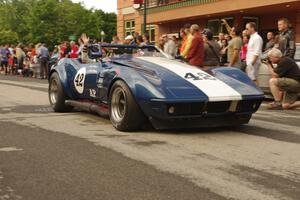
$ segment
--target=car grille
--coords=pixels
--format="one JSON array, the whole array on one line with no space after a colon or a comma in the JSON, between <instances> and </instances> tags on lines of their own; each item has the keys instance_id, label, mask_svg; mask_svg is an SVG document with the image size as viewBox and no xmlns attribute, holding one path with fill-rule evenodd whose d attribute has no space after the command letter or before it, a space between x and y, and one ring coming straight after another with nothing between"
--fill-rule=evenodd
<instances>
[{"instance_id":1,"label":"car grille","mask_svg":"<svg viewBox=\"0 0 300 200\"><path fill-rule=\"evenodd\" d=\"M243 101L239 101L237 107L237 112L249 112L253 111L254 112L258 110L262 101L263 100L241 100Z\"/></svg>"},{"instance_id":2,"label":"car grille","mask_svg":"<svg viewBox=\"0 0 300 200\"><path fill-rule=\"evenodd\" d=\"M231 102L232 101L225 101L223 102L208 102L206 108L205 112L206 111L208 113L222 113L227 112L230 106Z\"/></svg>"},{"instance_id":3,"label":"car grille","mask_svg":"<svg viewBox=\"0 0 300 200\"><path fill-rule=\"evenodd\" d=\"M243 100L236 102L235 103L236 107L235 111L230 111L231 105L233 102L231 101L213 102L209 102L187 103L175 103L167 104L166 109L167 107L167 112L169 115L176 116L200 115L207 114L219 114L233 112L241 113L248 112L253 112L257 111L261 103L261 100Z\"/></svg>"},{"instance_id":4,"label":"car grille","mask_svg":"<svg viewBox=\"0 0 300 200\"><path fill-rule=\"evenodd\" d=\"M205 102L201 102L203 103L184 103L168 104L167 107L169 112L171 107L175 108L174 109L174 113L167 112L172 115L198 115L203 112L205 104Z\"/></svg>"}]
</instances>

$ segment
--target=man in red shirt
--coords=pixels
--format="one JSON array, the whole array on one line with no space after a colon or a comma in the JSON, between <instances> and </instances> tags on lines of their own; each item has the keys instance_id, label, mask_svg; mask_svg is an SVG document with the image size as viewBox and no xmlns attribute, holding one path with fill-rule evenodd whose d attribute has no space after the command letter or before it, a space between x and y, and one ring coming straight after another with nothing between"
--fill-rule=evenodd
<instances>
[{"instance_id":1,"label":"man in red shirt","mask_svg":"<svg viewBox=\"0 0 300 200\"><path fill-rule=\"evenodd\" d=\"M192 43L187 56L186 59L188 60L189 64L194 66L201 67L203 66L204 58L204 44L202 36L200 33L200 29L198 25L196 24L195 24L191 26L191 33L193 36L193 38Z\"/></svg>"}]
</instances>

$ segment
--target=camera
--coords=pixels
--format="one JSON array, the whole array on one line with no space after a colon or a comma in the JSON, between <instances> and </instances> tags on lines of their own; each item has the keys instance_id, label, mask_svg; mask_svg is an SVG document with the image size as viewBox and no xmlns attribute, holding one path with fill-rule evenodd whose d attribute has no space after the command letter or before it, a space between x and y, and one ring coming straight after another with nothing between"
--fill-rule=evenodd
<instances>
[{"instance_id":1,"label":"camera","mask_svg":"<svg viewBox=\"0 0 300 200\"><path fill-rule=\"evenodd\" d=\"M272 63L268 57L266 58L261 59L261 62L267 64L272 64Z\"/></svg>"},{"instance_id":2,"label":"camera","mask_svg":"<svg viewBox=\"0 0 300 200\"><path fill-rule=\"evenodd\" d=\"M264 52L261 58L261 62L267 64L271 64L271 62L268 56L267 52Z\"/></svg>"}]
</instances>

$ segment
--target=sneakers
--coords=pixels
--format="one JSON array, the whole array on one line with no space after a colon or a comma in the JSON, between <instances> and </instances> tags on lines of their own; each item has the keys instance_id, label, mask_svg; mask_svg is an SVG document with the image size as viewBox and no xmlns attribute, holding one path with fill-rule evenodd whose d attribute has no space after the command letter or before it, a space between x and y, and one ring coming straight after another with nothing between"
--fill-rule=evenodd
<instances>
[{"instance_id":1,"label":"sneakers","mask_svg":"<svg viewBox=\"0 0 300 200\"><path fill-rule=\"evenodd\" d=\"M267 108L271 110L282 110L282 108L283 110L282 105L280 101L275 101L273 102L267 105L269 106Z\"/></svg>"}]
</instances>

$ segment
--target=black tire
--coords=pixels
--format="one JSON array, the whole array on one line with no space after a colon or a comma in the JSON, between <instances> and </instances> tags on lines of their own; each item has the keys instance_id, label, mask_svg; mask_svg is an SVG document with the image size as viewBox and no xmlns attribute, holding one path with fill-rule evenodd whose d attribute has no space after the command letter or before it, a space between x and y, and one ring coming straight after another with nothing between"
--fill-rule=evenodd
<instances>
[{"instance_id":1,"label":"black tire","mask_svg":"<svg viewBox=\"0 0 300 200\"><path fill-rule=\"evenodd\" d=\"M143 113L138 105L135 100L130 90L126 84L122 81L118 80L113 85L110 91L109 98L109 114L110 120L113 125L117 130L122 131L133 131L138 130L141 128L144 123L146 119Z\"/></svg>"},{"instance_id":2,"label":"black tire","mask_svg":"<svg viewBox=\"0 0 300 200\"><path fill-rule=\"evenodd\" d=\"M65 104L65 100L69 99L68 98L63 89L58 73L54 72L51 76L49 80L50 80L49 83L48 94L50 103L55 112L69 112L74 108L71 106L69 106Z\"/></svg>"}]
</instances>

